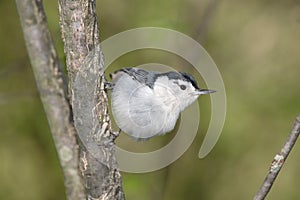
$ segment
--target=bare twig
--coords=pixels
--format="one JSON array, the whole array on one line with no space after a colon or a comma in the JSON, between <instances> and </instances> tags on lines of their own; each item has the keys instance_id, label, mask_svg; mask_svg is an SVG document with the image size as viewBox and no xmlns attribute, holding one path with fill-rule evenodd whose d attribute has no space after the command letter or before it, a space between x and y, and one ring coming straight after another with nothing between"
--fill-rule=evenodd
<instances>
[{"instance_id":1,"label":"bare twig","mask_svg":"<svg viewBox=\"0 0 300 200\"><path fill-rule=\"evenodd\" d=\"M78 168L78 148L75 129L72 120L72 116L69 102L67 96L67 83L62 68L59 63L57 55L53 45L47 25L45 14L41 0L16 0L17 7L24 35L25 40L31 63L40 94L41 99L45 110L59 158L61 166L63 171L67 198L71 200L81 200L85 198L81 177Z\"/></svg>"},{"instance_id":2,"label":"bare twig","mask_svg":"<svg viewBox=\"0 0 300 200\"><path fill-rule=\"evenodd\" d=\"M276 178L280 171L282 166L287 158L295 143L299 135L300 131L300 115L299 115L294 122L292 130L279 154L276 154L269 170L269 172L264 181L262 185L254 198L254 200L264 200L270 190Z\"/></svg>"}]
</instances>

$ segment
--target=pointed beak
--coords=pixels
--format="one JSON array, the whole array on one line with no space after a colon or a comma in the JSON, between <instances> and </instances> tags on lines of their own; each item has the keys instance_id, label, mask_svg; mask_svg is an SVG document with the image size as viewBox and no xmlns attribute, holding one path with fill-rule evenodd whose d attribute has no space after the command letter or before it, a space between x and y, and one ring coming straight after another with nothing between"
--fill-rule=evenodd
<instances>
[{"instance_id":1,"label":"pointed beak","mask_svg":"<svg viewBox=\"0 0 300 200\"><path fill-rule=\"evenodd\" d=\"M216 92L215 90L205 89L200 89L198 90L197 91L197 92L199 95L204 94L208 94Z\"/></svg>"}]
</instances>

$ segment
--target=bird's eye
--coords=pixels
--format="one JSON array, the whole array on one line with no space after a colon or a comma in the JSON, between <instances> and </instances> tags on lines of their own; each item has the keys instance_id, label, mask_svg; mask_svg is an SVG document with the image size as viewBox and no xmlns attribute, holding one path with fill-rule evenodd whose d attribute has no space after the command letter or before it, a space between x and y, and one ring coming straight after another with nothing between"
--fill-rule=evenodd
<instances>
[{"instance_id":1,"label":"bird's eye","mask_svg":"<svg viewBox=\"0 0 300 200\"><path fill-rule=\"evenodd\" d=\"M183 90L187 89L186 88L186 86L184 85L180 85L180 88Z\"/></svg>"}]
</instances>

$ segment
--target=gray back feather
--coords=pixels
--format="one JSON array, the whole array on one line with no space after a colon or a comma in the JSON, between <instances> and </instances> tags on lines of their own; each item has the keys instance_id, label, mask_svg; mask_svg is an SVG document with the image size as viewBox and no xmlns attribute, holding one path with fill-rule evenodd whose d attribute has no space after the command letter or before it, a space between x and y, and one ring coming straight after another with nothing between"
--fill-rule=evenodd
<instances>
[{"instance_id":1,"label":"gray back feather","mask_svg":"<svg viewBox=\"0 0 300 200\"><path fill-rule=\"evenodd\" d=\"M127 73L129 75L134 79L143 84L144 84L153 89L154 83L156 78L159 73L160 72L149 72L149 71L138 68L124 68L119 71L121 71Z\"/></svg>"}]
</instances>

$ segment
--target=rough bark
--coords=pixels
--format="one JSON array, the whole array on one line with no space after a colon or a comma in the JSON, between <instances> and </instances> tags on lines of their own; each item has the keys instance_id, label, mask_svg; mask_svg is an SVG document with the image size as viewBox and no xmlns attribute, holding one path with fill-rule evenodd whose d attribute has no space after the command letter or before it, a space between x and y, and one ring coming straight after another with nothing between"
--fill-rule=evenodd
<instances>
[{"instance_id":1,"label":"rough bark","mask_svg":"<svg viewBox=\"0 0 300 200\"><path fill-rule=\"evenodd\" d=\"M65 50L69 79L69 86L71 94L71 104L73 109L74 121L77 132L80 138L80 167L85 184L87 199L124 199L124 194L122 190L122 185L121 176L116 163L114 143L115 136L111 128L111 124L108 109L108 102L106 93L104 90L105 77L104 79L104 65L103 58L100 46L99 31L97 20L95 0L75 0L71 1L65 0L59 0L60 23Z\"/></svg>"},{"instance_id":2,"label":"rough bark","mask_svg":"<svg viewBox=\"0 0 300 200\"><path fill-rule=\"evenodd\" d=\"M66 79L64 75L63 70L58 60L57 54L54 48L47 25L46 17L40 0L16 0L17 7L24 35L25 40L31 63L42 102L44 107L55 144L64 176L67 198L74 200L84 199L84 189L78 167L78 148L75 129L73 124L70 106L67 96Z\"/></svg>"}]
</instances>

